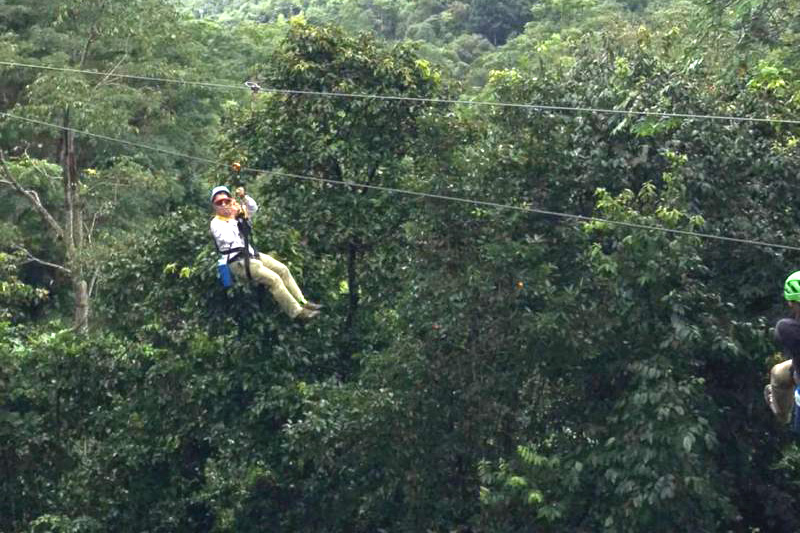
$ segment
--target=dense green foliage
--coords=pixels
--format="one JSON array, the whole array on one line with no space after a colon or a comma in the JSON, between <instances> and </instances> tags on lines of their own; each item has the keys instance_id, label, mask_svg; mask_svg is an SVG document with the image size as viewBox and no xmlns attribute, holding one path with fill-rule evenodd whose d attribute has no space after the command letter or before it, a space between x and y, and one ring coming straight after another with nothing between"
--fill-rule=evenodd
<instances>
[{"instance_id":1,"label":"dense green foliage","mask_svg":"<svg viewBox=\"0 0 800 533\"><path fill-rule=\"evenodd\" d=\"M773 421L761 395L768 368L777 360L770 327L784 312L780 284L800 263L798 251L707 236L800 246L798 129L800 4L795 0L507 1L261 0L237 1L5 0L0 12L0 111L29 119L0 118L0 185L6 208L0 216L0 532L201 531L375 532L794 531L800 528L795 496L800 467L796 436ZM321 317L303 324L286 318L265 290L240 284L225 292L215 278L216 255L208 236L207 190L219 182L245 186L263 207L255 220L255 244L288 264L308 296L325 304ZM253 94L239 83L255 79L265 90ZM571 107L571 111L493 102ZM444 103L471 98L477 105Z\"/></svg>"}]
</instances>

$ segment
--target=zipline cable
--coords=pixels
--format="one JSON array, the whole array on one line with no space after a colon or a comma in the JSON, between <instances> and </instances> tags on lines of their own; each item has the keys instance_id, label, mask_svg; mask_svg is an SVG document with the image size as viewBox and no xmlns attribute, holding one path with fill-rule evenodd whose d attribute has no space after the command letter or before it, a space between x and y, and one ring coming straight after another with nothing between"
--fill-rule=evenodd
<instances>
[{"instance_id":1,"label":"zipline cable","mask_svg":"<svg viewBox=\"0 0 800 533\"><path fill-rule=\"evenodd\" d=\"M666 118L674 118L686 120L700 120L746 122L800 125L800 120L788 119L702 114L640 111L600 108L505 102L415 97L327 91L319 91L272 88L255 85L258 91L278 94L316 96L322 97L381 100L451 105L468 105L507 108L515 108L564 113L591 113ZM18 68L29 68L99 76L112 77L141 81L177 84L240 91L245 90L254 91L251 86L196 81L94 71L52 66L27 64L0 60L0 65Z\"/></svg>"},{"instance_id":2,"label":"zipline cable","mask_svg":"<svg viewBox=\"0 0 800 533\"><path fill-rule=\"evenodd\" d=\"M800 247L775 243L663 227L560 212L524 206L517 206L490 201L465 198L456 196L422 192L390 187L329 179L241 166L241 170L257 174L266 174L298 180L375 190L395 194L447 201L506 210L511 210L583 222L597 222L635 229L673 234L678 235L793 251L800 251ZM171 150L50 123L35 119L20 116L0 111L0 116L15 120L70 132L111 142L162 153L223 168L228 168L228 164L202 157L182 153Z\"/></svg>"}]
</instances>

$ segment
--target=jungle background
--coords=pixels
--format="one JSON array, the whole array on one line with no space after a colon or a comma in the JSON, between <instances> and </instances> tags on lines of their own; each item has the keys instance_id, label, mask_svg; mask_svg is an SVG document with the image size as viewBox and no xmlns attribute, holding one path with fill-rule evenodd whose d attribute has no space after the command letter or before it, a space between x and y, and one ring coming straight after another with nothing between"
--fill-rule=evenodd
<instances>
[{"instance_id":1,"label":"jungle background","mask_svg":"<svg viewBox=\"0 0 800 533\"><path fill-rule=\"evenodd\" d=\"M783 279L799 268L800 1L794 0L180 0L0 0L0 532L549 532L800 531L797 497L800 463L797 436L774 421L761 394L771 365L780 360L771 327L788 312L782 297ZM208 232L210 187L221 183L244 186L262 207L254 221L256 246L288 263L309 298L326 305L321 316L308 324L288 320L264 290L240 283L226 292L216 280L216 254Z\"/></svg>"}]
</instances>

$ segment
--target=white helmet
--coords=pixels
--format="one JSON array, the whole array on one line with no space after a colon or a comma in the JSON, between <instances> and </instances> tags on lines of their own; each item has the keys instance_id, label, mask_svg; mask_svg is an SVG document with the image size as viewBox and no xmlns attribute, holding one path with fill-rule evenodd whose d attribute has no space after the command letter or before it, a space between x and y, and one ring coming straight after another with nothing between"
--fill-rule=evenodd
<instances>
[{"instance_id":1,"label":"white helmet","mask_svg":"<svg viewBox=\"0 0 800 533\"><path fill-rule=\"evenodd\" d=\"M213 202L213 201L216 195L220 193L225 193L230 197L232 196L228 187L224 186L218 186L214 188L213 188L211 192L210 198L210 202L214 203Z\"/></svg>"}]
</instances>

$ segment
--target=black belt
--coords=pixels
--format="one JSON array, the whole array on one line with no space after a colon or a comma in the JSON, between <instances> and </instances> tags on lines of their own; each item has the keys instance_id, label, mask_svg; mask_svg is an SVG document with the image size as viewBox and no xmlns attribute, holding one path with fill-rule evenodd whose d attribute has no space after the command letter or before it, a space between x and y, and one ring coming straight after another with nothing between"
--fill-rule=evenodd
<instances>
[{"instance_id":1,"label":"black belt","mask_svg":"<svg viewBox=\"0 0 800 533\"><path fill-rule=\"evenodd\" d=\"M244 260L246 255L241 252L238 252L233 255L228 257L227 262L228 264ZM257 254L249 254L249 258L256 259L258 258Z\"/></svg>"}]
</instances>

